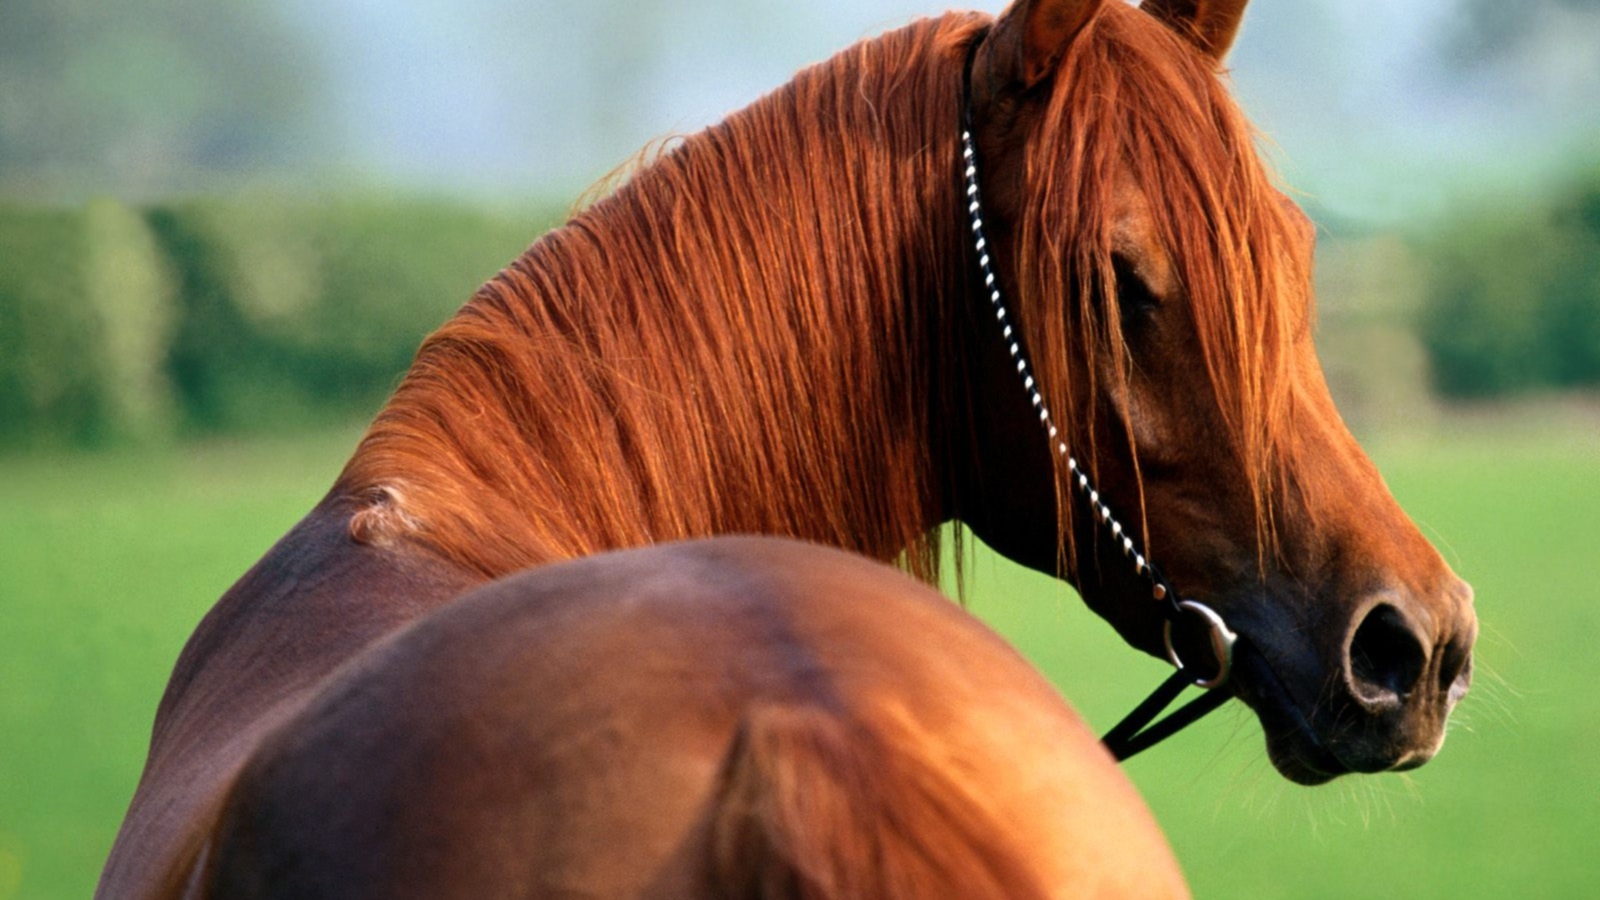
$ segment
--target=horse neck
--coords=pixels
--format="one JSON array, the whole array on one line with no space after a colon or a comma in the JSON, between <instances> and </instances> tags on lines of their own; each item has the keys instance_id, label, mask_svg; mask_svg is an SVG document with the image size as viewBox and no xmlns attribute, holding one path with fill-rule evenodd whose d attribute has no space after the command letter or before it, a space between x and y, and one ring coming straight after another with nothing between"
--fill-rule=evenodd
<instances>
[{"instance_id":1,"label":"horse neck","mask_svg":"<svg viewBox=\"0 0 1600 900\"><path fill-rule=\"evenodd\" d=\"M950 336L966 272L958 203L959 53L938 23L923 23L851 49L725 122L684 141L613 194L533 246L425 343L410 373L366 437L340 482L363 506L351 528L364 541L417 540L491 577L541 562L647 543L728 533L787 534L906 563L920 575L934 575L937 543L929 532L946 517L943 463L950 394L938 376L959 344Z\"/></svg>"}]
</instances>

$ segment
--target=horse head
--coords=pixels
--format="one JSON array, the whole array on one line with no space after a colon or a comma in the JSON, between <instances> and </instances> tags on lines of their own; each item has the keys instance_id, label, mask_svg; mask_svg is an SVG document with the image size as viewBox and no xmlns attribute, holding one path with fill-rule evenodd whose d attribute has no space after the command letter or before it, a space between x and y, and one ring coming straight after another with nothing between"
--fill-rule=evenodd
<instances>
[{"instance_id":1,"label":"horse head","mask_svg":"<svg viewBox=\"0 0 1600 900\"><path fill-rule=\"evenodd\" d=\"M997 329L988 324L975 377L976 478L961 488L958 514L997 550L1027 565L1063 575L1133 646L1164 655L1163 616L1142 573L1145 553L1179 592L1215 610L1241 637L1230 688L1259 714L1274 765L1297 783L1318 784L1344 773L1407 769L1431 759L1443 741L1447 715L1469 687L1476 624L1471 593L1398 505L1336 412L1313 346L1311 264L1316 229L1295 203L1273 185L1218 71L1243 14L1244 0L1147 0L1141 8L1092 0L1019 0L983 34L969 61L968 110L982 166L984 226L993 249L995 271L1032 364L1027 376L1049 402L1059 439L1045 443ZM1095 522L1100 497L1126 524L1137 568ZM1095 483L1095 503L1075 491L1067 447Z\"/></svg>"}]
</instances>

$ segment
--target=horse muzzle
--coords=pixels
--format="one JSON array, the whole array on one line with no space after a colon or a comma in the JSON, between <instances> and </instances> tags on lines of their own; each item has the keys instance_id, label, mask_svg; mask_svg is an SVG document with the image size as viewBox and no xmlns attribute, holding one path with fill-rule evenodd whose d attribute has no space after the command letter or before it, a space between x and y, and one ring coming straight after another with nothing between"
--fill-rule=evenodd
<instances>
[{"instance_id":1,"label":"horse muzzle","mask_svg":"<svg viewBox=\"0 0 1600 900\"><path fill-rule=\"evenodd\" d=\"M1385 590L1368 595L1351 618L1344 640L1330 653L1320 653L1304 639L1306 629L1242 627L1235 663L1234 692L1256 711L1264 730L1269 757L1282 775L1302 785L1322 784L1344 774L1410 770L1430 760L1442 746L1449 714L1469 689L1472 673L1472 647L1477 627L1471 611L1471 590L1456 580L1447 590L1462 601L1448 604L1461 614L1449 617L1432 615L1402 592Z\"/></svg>"}]
</instances>

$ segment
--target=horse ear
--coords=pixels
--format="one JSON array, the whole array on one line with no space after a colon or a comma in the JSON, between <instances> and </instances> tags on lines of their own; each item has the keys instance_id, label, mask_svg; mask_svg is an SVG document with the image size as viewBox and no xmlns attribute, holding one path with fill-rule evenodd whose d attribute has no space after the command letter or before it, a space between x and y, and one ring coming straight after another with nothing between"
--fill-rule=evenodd
<instances>
[{"instance_id":1,"label":"horse ear","mask_svg":"<svg viewBox=\"0 0 1600 900\"><path fill-rule=\"evenodd\" d=\"M998 55L994 57L1000 66L1014 66L1013 75L1026 88L1030 88L1050 77L1073 40L1079 34L1102 5L1105 0L1017 0L1000 18L989 38Z\"/></svg>"},{"instance_id":2,"label":"horse ear","mask_svg":"<svg viewBox=\"0 0 1600 900\"><path fill-rule=\"evenodd\" d=\"M1148 12L1191 41L1212 58L1220 61L1226 55L1236 36L1242 20L1247 0L1143 0L1140 8Z\"/></svg>"}]
</instances>

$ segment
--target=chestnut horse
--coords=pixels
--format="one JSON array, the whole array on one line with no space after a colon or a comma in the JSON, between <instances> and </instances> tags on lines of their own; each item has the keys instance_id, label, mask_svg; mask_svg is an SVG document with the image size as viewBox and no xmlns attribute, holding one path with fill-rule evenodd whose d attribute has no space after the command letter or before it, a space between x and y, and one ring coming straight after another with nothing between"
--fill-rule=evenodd
<instances>
[{"instance_id":1,"label":"chestnut horse","mask_svg":"<svg viewBox=\"0 0 1600 900\"><path fill-rule=\"evenodd\" d=\"M1310 340L1312 225L1272 183L1219 76L1244 0L1019 0L998 18L956 13L864 41L677 147L530 249L430 338L327 497L220 600L184 649L157 714L147 767L101 881L101 897L443 895L1164 896L1182 893L1148 817L1067 711L979 628L879 570L809 546L716 536L750 532L827 544L935 577L941 523L958 521L1009 558L1067 579L1134 647L1161 654L1166 605L1150 602L1152 574L1222 616L1240 637L1230 690L1257 711L1278 770L1299 783L1420 765L1439 749L1447 715L1470 681L1471 595L1395 502L1334 411ZM973 131L985 206L975 247L961 123ZM1116 849L1122 834L1155 874L1140 884ZM1010 298L997 323L991 291Z\"/></svg>"}]
</instances>

